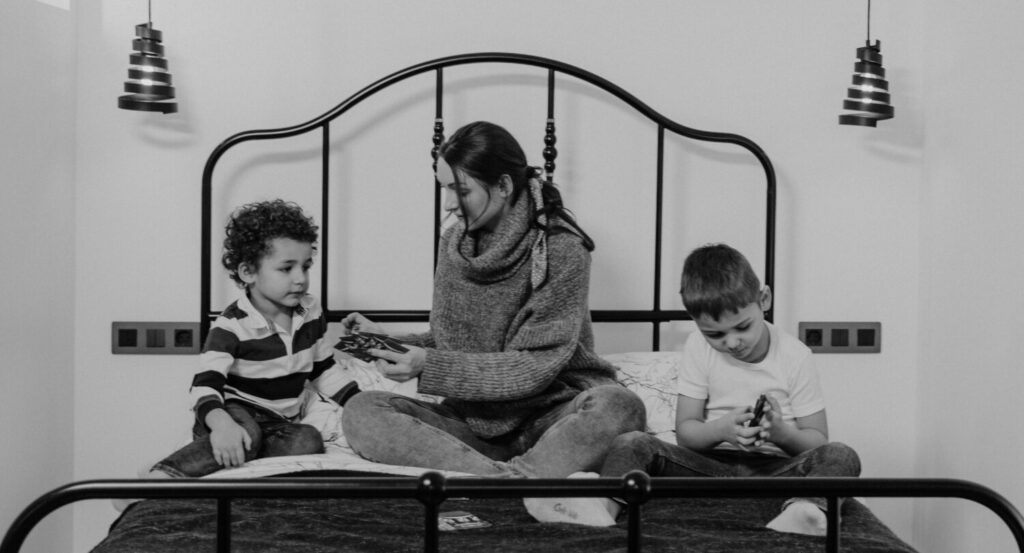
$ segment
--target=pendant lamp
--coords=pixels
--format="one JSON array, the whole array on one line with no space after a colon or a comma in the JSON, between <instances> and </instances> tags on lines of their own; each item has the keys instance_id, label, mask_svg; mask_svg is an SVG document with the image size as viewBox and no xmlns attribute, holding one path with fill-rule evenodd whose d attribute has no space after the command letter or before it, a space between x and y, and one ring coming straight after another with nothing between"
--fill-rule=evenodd
<instances>
[{"instance_id":1,"label":"pendant lamp","mask_svg":"<svg viewBox=\"0 0 1024 553\"><path fill-rule=\"evenodd\" d=\"M175 94L171 75L168 71L168 63L164 57L164 48L162 44L162 33L151 25L151 4L149 4L149 21L135 26L136 38L132 42L134 52L130 56L130 65L128 71L128 79L124 84L124 91L129 93L118 98L118 107L122 109L165 113L177 113L177 103L173 101Z\"/></svg>"},{"instance_id":2,"label":"pendant lamp","mask_svg":"<svg viewBox=\"0 0 1024 553\"><path fill-rule=\"evenodd\" d=\"M865 46L856 49L857 61L854 66L852 81L853 86L849 88L847 98L843 103L843 109L854 112L839 115L839 124L875 127L879 120L891 119L895 113L891 104L888 84L882 64L881 45L877 39L872 46L870 34L870 18L871 2L868 0L867 35Z\"/></svg>"}]
</instances>

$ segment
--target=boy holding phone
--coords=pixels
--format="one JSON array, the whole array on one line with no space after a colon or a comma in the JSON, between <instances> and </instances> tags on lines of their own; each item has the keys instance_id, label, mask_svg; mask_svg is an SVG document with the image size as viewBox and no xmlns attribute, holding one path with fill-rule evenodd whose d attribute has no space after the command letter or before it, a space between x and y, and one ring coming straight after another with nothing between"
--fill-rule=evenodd
<instances>
[{"instance_id":1,"label":"boy holding phone","mask_svg":"<svg viewBox=\"0 0 1024 553\"><path fill-rule=\"evenodd\" d=\"M699 329L688 337L677 381L676 445L644 432L630 432L616 438L601 468L601 477L619 477L632 470L643 470L653 476L696 477L765 476L859 476L861 466L856 452L844 444L828 441L827 418L817 372L809 348L763 319L772 302L771 289L762 286L744 255L729 246L718 244L699 247L688 256L683 267L681 291L683 303ZM610 499L579 498L529 499L527 507L537 519L603 526L613 524L621 507ZM791 498L782 504L780 514L766 525L773 530L814 535L825 535L825 501L820 498Z\"/></svg>"}]
</instances>

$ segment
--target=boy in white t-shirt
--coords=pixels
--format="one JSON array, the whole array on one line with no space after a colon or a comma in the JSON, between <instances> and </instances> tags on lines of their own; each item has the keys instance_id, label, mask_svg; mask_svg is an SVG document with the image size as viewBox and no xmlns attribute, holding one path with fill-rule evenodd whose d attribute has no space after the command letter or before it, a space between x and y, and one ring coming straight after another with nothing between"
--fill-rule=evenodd
<instances>
[{"instance_id":1,"label":"boy in white t-shirt","mask_svg":"<svg viewBox=\"0 0 1024 553\"><path fill-rule=\"evenodd\" d=\"M637 468L653 476L694 477L764 476L859 476L861 466L856 452L842 443L829 442L825 406L811 352L805 345L764 320L764 312L771 307L771 289L762 286L744 255L727 245L715 244L695 249L684 263L681 291L683 303L699 329L687 339L677 384L676 446L643 432L630 432L616 438L602 466L601 476L618 477ZM579 498L528 501L528 509L537 519L604 526L613 524L621 506L610 499ZM825 501L819 498L794 498L783 503L780 514L766 525L775 531L825 535ZM763 393L766 398L763 415L756 423L752 407Z\"/></svg>"}]
</instances>

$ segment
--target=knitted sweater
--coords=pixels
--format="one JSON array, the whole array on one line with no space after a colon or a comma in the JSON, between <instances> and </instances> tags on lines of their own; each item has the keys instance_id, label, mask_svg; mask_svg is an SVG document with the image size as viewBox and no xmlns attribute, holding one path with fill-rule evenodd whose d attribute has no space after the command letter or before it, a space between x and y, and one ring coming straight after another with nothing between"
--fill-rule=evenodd
<instances>
[{"instance_id":1,"label":"knitted sweater","mask_svg":"<svg viewBox=\"0 0 1024 553\"><path fill-rule=\"evenodd\" d=\"M493 233L467 234L461 223L448 230L440 241L429 333L409 339L427 348L426 364L419 378L419 392L440 396L463 417L478 436L489 438L505 435L530 418L594 385L614 383L615 367L595 354L588 302L590 256L578 235L554 222L547 238L547 264L545 281L535 289L531 283L533 246L539 229L529 227L529 197L523 194Z\"/></svg>"}]
</instances>

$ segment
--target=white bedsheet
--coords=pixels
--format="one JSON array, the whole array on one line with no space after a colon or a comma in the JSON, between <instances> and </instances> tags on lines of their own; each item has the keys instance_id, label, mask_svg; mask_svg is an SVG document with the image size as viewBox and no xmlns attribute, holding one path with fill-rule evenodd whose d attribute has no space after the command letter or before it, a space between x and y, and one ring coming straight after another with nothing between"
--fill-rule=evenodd
<instances>
[{"instance_id":1,"label":"white bedsheet","mask_svg":"<svg viewBox=\"0 0 1024 553\"><path fill-rule=\"evenodd\" d=\"M350 448L328 444L326 453L305 455L262 458L248 462L240 467L221 470L207 476L204 478L254 478L307 471L342 470L355 471L388 475L418 476L433 469L383 464L369 461L357 455ZM435 471L447 476L474 476L470 474L450 471Z\"/></svg>"}]
</instances>

